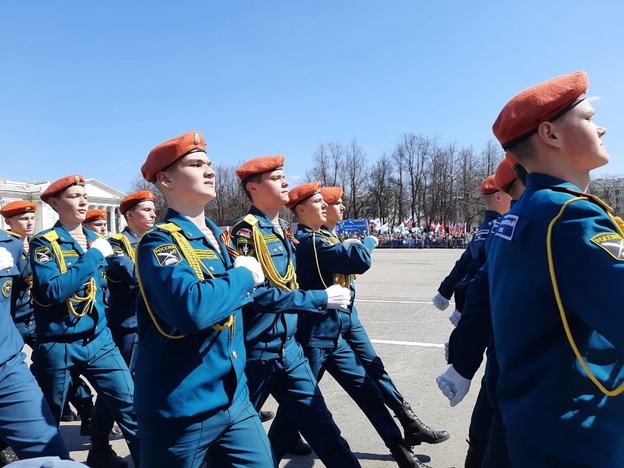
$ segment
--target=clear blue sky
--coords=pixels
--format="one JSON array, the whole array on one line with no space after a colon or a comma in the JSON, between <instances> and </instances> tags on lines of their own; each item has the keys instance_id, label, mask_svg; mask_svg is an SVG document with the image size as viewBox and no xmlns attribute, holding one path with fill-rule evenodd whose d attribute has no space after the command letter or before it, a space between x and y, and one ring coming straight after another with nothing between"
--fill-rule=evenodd
<instances>
[{"instance_id":1,"label":"clear blue sky","mask_svg":"<svg viewBox=\"0 0 624 468\"><path fill-rule=\"evenodd\" d=\"M295 183L309 168L318 143L336 140L348 143L354 136L372 161L384 152L390 153L402 132L420 133L480 149L492 137L491 126L503 105L517 92L540 81L580 69L588 71L590 82L589 94L597 111L596 122L609 130L604 139L613 162L596 173L624 174L624 7L621 1L391 1L158 1L26 1L0 2L0 176L13 180L52 180L74 172L93 177L126 192L153 145L189 130L200 130L207 138L209 156L217 163L232 164L261 155L285 154L287 176Z\"/></svg>"}]
</instances>

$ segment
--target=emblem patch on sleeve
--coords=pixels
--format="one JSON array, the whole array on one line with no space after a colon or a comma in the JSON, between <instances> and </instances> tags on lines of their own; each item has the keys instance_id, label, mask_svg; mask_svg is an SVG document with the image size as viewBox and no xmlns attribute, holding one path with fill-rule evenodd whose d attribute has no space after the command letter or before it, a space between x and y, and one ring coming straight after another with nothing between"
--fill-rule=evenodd
<instances>
[{"instance_id":1,"label":"emblem patch on sleeve","mask_svg":"<svg viewBox=\"0 0 624 468\"><path fill-rule=\"evenodd\" d=\"M507 240L512 241L513 237L517 223L519 218L515 215L508 214L503 217L499 219L500 222L496 230L495 235Z\"/></svg>"},{"instance_id":2,"label":"emblem patch on sleeve","mask_svg":"<svg viewBox=\"0 0 624 468\"><path fill-rule=\"evenodd\" d=\"M182 257L178 249L175 245L171 244L165 244L155 248L153 251L159 265L162 266L172 266L177 264L181 262Z\"/></svg>"},{"instance_id":3,"label":"emblem patch on sleeve","mask_svg":"<svg viewBox=\"0 0 624 468\"><path fill-rule=\"evenodd\" d=\"M12 280L10 279L4 282L1 289L2 291L2 295L6 298L8 298L10 296L12 288Z\"/></svg>"},{"instance_id":4,"label":"emblem patch on sleeve","mask_svg":"<svg viewBox=\"0 0 624 468\"><path fill-rule=\"evenodd\" d=\"M252 232L251 230L246 228L241 228L237 233L238 236L249 238L251 239L253 236Z\"/></svg>"},{"instance_id":5,"label":"emblem patch on sleeve","mask_svg":"<svg viewBox=\"0 0 624 468\"><path fill-rule=\"evenodd\" d=\"M236 247L239 253L245 256L254 256L255 252L253 242L249 239L242 237L238 237L236 243Z\"/></svg>"},{"instance_id":6,"label":"emblem patch on sleeve","mask_svg":"<svg viewBox=\"0 0 624 468\"><path fill-rule=\"evenodd\" d=\"M35 260L39 263L45 264L49 262L52 258L52 254L50 249L46 246L42 246L35 249Z\"/></svg>"},{"instance_id":7,"label":"emblem patch on sleeve","mask_svg":"<svg viewBox=\"0 0 624 468\"><path fill-rule=\"evenodd\" d=\"M605 250L613 257L617 260L624 261L624 239L620 235L613 233L602 233L590 238L591 242L595 244Z\"/></svg>"},{"instance_id":8,"label":"emblem patch on sleeve","mask_svg":"<svg viewBox=\"0 0 624 468\"><path fill-rule=\"evenodd\" d=\"M113 255L116 256L124 256L126 255L122 248L114 248L113 251Z\"/></svg>"}]
</instances>

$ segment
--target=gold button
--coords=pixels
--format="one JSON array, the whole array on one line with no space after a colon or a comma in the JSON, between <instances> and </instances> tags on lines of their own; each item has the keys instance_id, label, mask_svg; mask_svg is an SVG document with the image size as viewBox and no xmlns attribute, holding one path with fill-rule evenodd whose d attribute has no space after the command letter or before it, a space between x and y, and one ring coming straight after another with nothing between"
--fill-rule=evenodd
<instances>
[{"instance_id":1,"label":"gold button","mask_svg":"<svg viewBox=\"0 0 624 468\"><path fill-rule=\"evenodd\" d=\"M318 309L319 311L323 311L321 310L325 309L321 306L319 306Z\"/></svg>"},{"instance_id":2,"label":"gold button","mask_svg":"<svg viewBox=\"0 0 624 468\"><path fill-rule=\"evenodd\" d=\"M233 351L232 354L234 358L238 358L236 357L238 356L236 351Z\"/></svg>"},{"instance_id":3,"label":"gold button","mask_svg":"<svg viewBox=\"0 0 624 468\"><path fill-rule=\"evenodd\" d=\"M250 292L247 292L246 296L249 297L250 296Z\"/></svg>"},{"instance_id":4,"label":"gold button","mask_svg":"<svg viewBox=\"0 0 624 468\"><path fill-rule=\"evenodd\" d=\"M214 267L212 266L210 266L210 270L213 271L214 271Z\"/></svg>"},{"instance_id":5,"label":"gold button","mask_svg":"<svg viewBox=\"0 0 624 468\"><path fill-rule=\"evenodd\" d=\"M277 248L274 248L273 251L275 254L277 252Z\"/></svg>"}]
</instances>

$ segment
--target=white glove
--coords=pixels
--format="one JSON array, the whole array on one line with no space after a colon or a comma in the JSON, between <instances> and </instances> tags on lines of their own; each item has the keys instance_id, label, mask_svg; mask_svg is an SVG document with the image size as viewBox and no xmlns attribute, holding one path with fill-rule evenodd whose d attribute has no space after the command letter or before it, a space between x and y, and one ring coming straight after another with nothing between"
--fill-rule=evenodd
<instances>
[{"instance_id":1,"label":"white glove","mask_svg":"<svg viewBox=\"0 0 624 468\"><path fill-rule=\"evenodd\" d=\"M343 244L348 247L353 244L356 243L360 243L362 242L358 239L354 238L348 238L343 241Z\"/></svg>"},{"instance_id":2,"label":"white glove","mask_svg":"<svg viewBox=\"0 0 624 468\"><path fill-rule=\"evenodd\" d=\"M449 317L449 321L453 324L456 328L460 320L462 313L455 309L451 315Z\"/></svg>"},{"instance_id":3,"label":"white glove","mask_svg":"<svg viewBox=\"0 0 624 468\"><path fill-rule=\"evenodd\" d=\"M113 256L113 250L109 242L103 238L99 237L91 243L90 248L94 248L102 253L103 257Z\"/></svg>"},{"instance_id":4,"label":"white glove","mask_svg":"<svg viewBox=\"0 0 624 468\"><path fill-rule=\"evenodd\" d=\"M432 301L434 306L439 310L444 311L449 305L449 300L447 299L439 293L432 299Z\"/></svg>"},{"instance_id":5,"label":"white glove","mask_svg":"<svg viewBox=\"0 0 624 468\"><path fill-rule=\"evenodd\" d=\"M377 247L379 243L379 241L377 237L373 236L368 236L367 238L373 239L375 247Z\"/></svg>"},{"instance_id":6,"label":"white glove","mask_svg":"<svg viewBox=\"0 0 624 468\"><path fill-rule=\"evenodd\" d=\"M258 286L264 282L265 278L263 271L261 266L255 257L238 256L234 261L233 268L242 267L248 269L252 273L254 280L255 286Z\"/></svg>"},{"instance_id":7,"label":"white glove","mask_svg":"<svg viewBox=\"0 0 624 468\"><path fill-rule=\"evenodd\" d=\"M450 352L449 351L449 342L447 342L444 344L445 350L445 359L448 364Z\"/></svg>"},{"instance_id":8,"label":"white glove","mask_svg":"<svg viewBox=\"0 0 624 468\"><path fill-rule=\"evenodd\" d=\"M442 392L450 401L450 406L453 407L463 400L470 388L471 381L463 377L455 370L453 365L451 365L446 372L436 378L438 386Z\"/></svg>"},{"instance_id":9,"label":"white glove","mask_svg":"<svg viewBox=\"0 0 624 468\"><path fill-rule=\"evenodd\" d=\"M14 265L14 259L10 252L4 247L0 247L0 270L10 270Z\"/></svg>"},{"instance_id":10,"label":"white glove","mask_svg":"<svg viewBox=\"0 0 624 468\"><path fill-rule=\"evenodd\" d=\"M351 299L350 290L339 285L332 285L325 290L328 296L327 303L327 309L342 309L347 310Z\"/></svg>"}]
</instances>

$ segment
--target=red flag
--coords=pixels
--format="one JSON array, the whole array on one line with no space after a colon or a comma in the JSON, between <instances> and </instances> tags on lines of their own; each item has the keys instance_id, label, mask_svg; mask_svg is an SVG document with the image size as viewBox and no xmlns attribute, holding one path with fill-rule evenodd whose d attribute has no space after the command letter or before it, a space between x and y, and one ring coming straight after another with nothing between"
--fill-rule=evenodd
<instances>
[{"instance_id":1,"label":"red flag","mask_svg":"<svg viewBox=\"0 0 624 468\"><path fill-rule=\"evenodd\" d=\"M445 223L446 222L442 221L441 226L441 230L444 234L445 230Z\"/></svg>"},{"instance_id":2,"label":"red flag","mask_svg":"<svg viewBox=\"0 0 624 468\"><path fill-rule=\"evenodd\" d=\"M435 231L436 224L435 221L432 220L430 224L430 230L431 232Z\"/></svg>"}]
</instances>

